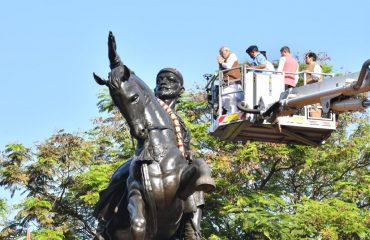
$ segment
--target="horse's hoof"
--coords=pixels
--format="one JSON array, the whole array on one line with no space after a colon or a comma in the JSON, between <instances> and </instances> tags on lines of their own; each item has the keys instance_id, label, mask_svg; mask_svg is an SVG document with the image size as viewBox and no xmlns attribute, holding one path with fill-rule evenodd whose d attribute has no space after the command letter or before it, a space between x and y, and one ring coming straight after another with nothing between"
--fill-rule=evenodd
<instances>
[{"instance_id":1,"label":"horse's hoof","mask_svg":"<svg viewBox=\"0 0 370 240\"><path fill-rule=\"evenodd\" d=\"M216 187L214 180L209 176L200 176L202 177L198 178L195 185L196 185L196 191L202 191L206 193L209 193L214 191Z\"/></svg>"}]
</instances>

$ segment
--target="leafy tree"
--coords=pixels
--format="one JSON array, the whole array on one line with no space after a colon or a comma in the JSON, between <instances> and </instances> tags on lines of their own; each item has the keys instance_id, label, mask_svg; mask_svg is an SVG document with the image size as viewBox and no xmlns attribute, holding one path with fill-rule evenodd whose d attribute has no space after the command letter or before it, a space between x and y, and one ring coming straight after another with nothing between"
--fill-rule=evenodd
<instances>
[{"instance_id":1,"label":"leafy tree","mask_svg":"<svg viewBox=\"0 0 370 240\"><path fill-rule=\"evenodd\" d=\"M7 211L7 203L5 199L0 198L0 220L2 223L5 218Z\"/></svg>"},{"instance_id":2,"label":"leafy tree","mask_svg":"<svg viewBox=\"0 0 370 240\"><path fill-rule=\"evenodd\" d=\"M35 150L26 147L21 144L7 144L5 151L1 154L0 185L11 191L12 195L17 191L24 195L22 202L14 206L17 212L15 218L7 222L5 227L0 234L1 238L14 238L24 236L27 228L38 229L31 234L38 239L91 239L95 234L95 220L92 215L93 208L99 197L98 193L106 187L111 176L116 168L132 155L133 150L127 126L118 113L112 109L105 108L105 101L99 101L99 108L111 111L107 118L100 117L96 119L94 128L82 134L75 134L67 133L62 130L53 135L44 142L35 146ZM103 93L100 98L107 97Z\"/></svg>"},{"instance_id":3,"label":"leafy tree","mask_svg":"<svg viewBox=\"0 0 370 240\"><path fill-rule=\"evenodd\" d=\"M369 201L369 170L370 163L368 142L370 135L369 116L367 112L356 114L345 114L341 115L338 131L322 146L315 148L306 146L249 142L242 144L233 144L216 140L205 134L208 120L205 115L207 111L206 103L194 98L194 101L187 101L180 105L183 109L183 116L190 120L186 122L191 126L193 133L194 146L199 148L197 152L204 157L212 165L213 173L216 178L217 188L216 192L208 196L203 227L203 234L210 239L366 239L370 236L368 207ZM343 223L347 227L340 227Z\"/></svg>"}]
</instances>

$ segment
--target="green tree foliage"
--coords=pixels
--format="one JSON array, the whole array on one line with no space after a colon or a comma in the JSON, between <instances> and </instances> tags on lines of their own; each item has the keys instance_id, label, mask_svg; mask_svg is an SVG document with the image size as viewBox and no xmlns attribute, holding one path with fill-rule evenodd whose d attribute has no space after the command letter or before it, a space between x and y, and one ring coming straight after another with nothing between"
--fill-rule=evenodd
<instances>
[{"instance_id":1,"label":"green tree foliage","mask_svg":"<svg viewBox=\"0 0 370 240\"><path fill-rule=\"evenodd\" d=\"M9 190L13 195L17 190L23 198L21 202L13 206L16 212L14 219L8 220L0 234L0 239L13 239L24 236L27 228L36 229L32 234L36 239L91 239L95 234L95 228L96 220L92 215L93 208L99 197L99 192L107 186L109 180L115 169L132 155L133 150L127 126L116 111L104 105L108 102L103 99L108 95L102 94L99 104L100 109L110 112L107 118L100 117L96 119L94 128L82 134L75 134L67 133L62 130L53 135L44 142L37 144L34 149L27 148L21 144L8 144L0 157L0 185Z\"/></svg>"},{"instance_id":2,"label":"green tree foliage","mask_svg":"<svg viewBox=\"0 0 370 240\"><path fill-rule=\"evenodd\" d=\"M202 230L204 239L370 239L370 220L369 207L370 177L369 170L370 164L369 149L370 131L369 116L367 112L341 115L338 129L324 145L315 148L304 146L254 142L240 143L230 143L218 140L207 134L209 123L208 107L203 93L187 93L178 105L178 112L192 131L192 147L195 154L206 159L212 168L217 187L215 192L207 195ZM35 229L31 235L36 239L90 239L94 236L96 220L92 216L93 207L98 199L98 192L106 187L111 176L116 168L132 156L134 149L127 125L116 110L112 106L109 96L104 91L99 97L99 108L106 116L95 119L95 126L85 133L73 134L60 131L32 148L28 148L20 144L9 144L0 155L0 185L7 189L12 193L18 192L24 199L14 207L16 214L14 219L8 219L0 235L1 239L13 239L24 236L27 228Z\"/></svg>"},{"instance_id":3,"label":"green tree foliage","mask_svg":"<svg viewBox=\"0 0 370 240\"><path fill-rule=\"evenodd\" d=\"M205 134L208 120L205 115L207 111L206 102L199 101L199 97L194 97L194 101L187 101L180 105L193 131L194 146L199 148L195 150L211 164L217 184L217 189L215 193L208 195L203 226L203 233L206 238L213 239L366 239L370 238L369 197L369 170L370 164L369 151L370 129L369 116L367 112L341 115L338 130L324 145L315 148L306 146L250 142L243 144L232 144L216 140Z\"/></svg>"},{"instance_id":4,"label":"green tree foliage","mask_svg":"<svg viewBox=\"0 0 370 240\"><path fill-rule=\"evenodd\" d=\"M7 212L7 203L5 199L0 198L0 221L2 224L4 220ZM1 227L3 225L1 224L0 224Z\"/></svg>"}]
</instances>

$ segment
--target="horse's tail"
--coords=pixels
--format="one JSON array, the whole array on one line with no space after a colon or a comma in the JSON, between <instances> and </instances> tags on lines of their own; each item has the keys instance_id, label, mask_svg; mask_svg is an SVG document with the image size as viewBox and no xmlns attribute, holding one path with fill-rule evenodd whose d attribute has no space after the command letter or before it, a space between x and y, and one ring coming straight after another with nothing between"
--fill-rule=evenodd
<instances>
[{"instance_id":1,"label":"horse's tail","mask_svg":"<svg viewBox=\"0 0 370 240\"><path fill-rule=\"evenodd\" d=\"M156 235L157 231L157 212L156 205L154 200L152 191L153 191L149 176L148 166L147 163L143 163L141 169L142 179L143 189L145 201L148 206L148 211L149 209L148 216L150 217L151 221L147 221L148 231L146 231L152 233L152 236L149 237L153 237Z\"/></svg>"}]
</instances>

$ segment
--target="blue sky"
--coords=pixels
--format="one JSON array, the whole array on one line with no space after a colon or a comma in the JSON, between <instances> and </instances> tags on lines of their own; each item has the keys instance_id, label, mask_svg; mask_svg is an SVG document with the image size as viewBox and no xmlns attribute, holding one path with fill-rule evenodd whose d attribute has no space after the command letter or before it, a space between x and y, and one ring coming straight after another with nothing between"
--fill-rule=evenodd
<instances>
[{"instance_id":1,"label":"blue sky","mask_svg":"<svg viewBox=\"0 0 370 240\"><path fill-rule=\"evenodd\" d=\"M121 0L99 1L95 0L87 1L14 1L0 2L0 112L0 151L9 143L18 142L30 147L36 142L44 140L60 129L73 132L84 131L91 127L91 119L99 115L96 105L97 95L102 87L94 83L92 71L106 77L109 70L107 55L107 37L109 29L114 32L122 60L140 76L149 86L154 87L155 76L162 67L177 67L183 73L186 89L194 89L196 84L204 86L202 75L213 71L217 68L216 59L219 47L225 45L238 55L240 61L249 60L244 51L250 45L255 44L266 51L270 60L278 59L280 48L284 45L289 45L293 53L302 55L307 49L318 52L326 51L331 57L335 71L358 71L364 61L370 57L370 22L368 18L370 2L366 0L352 1L286 1L228 1L210 0L196 1L192 0L182 1L129 1Z\"/></svg>"}]
</instances>

